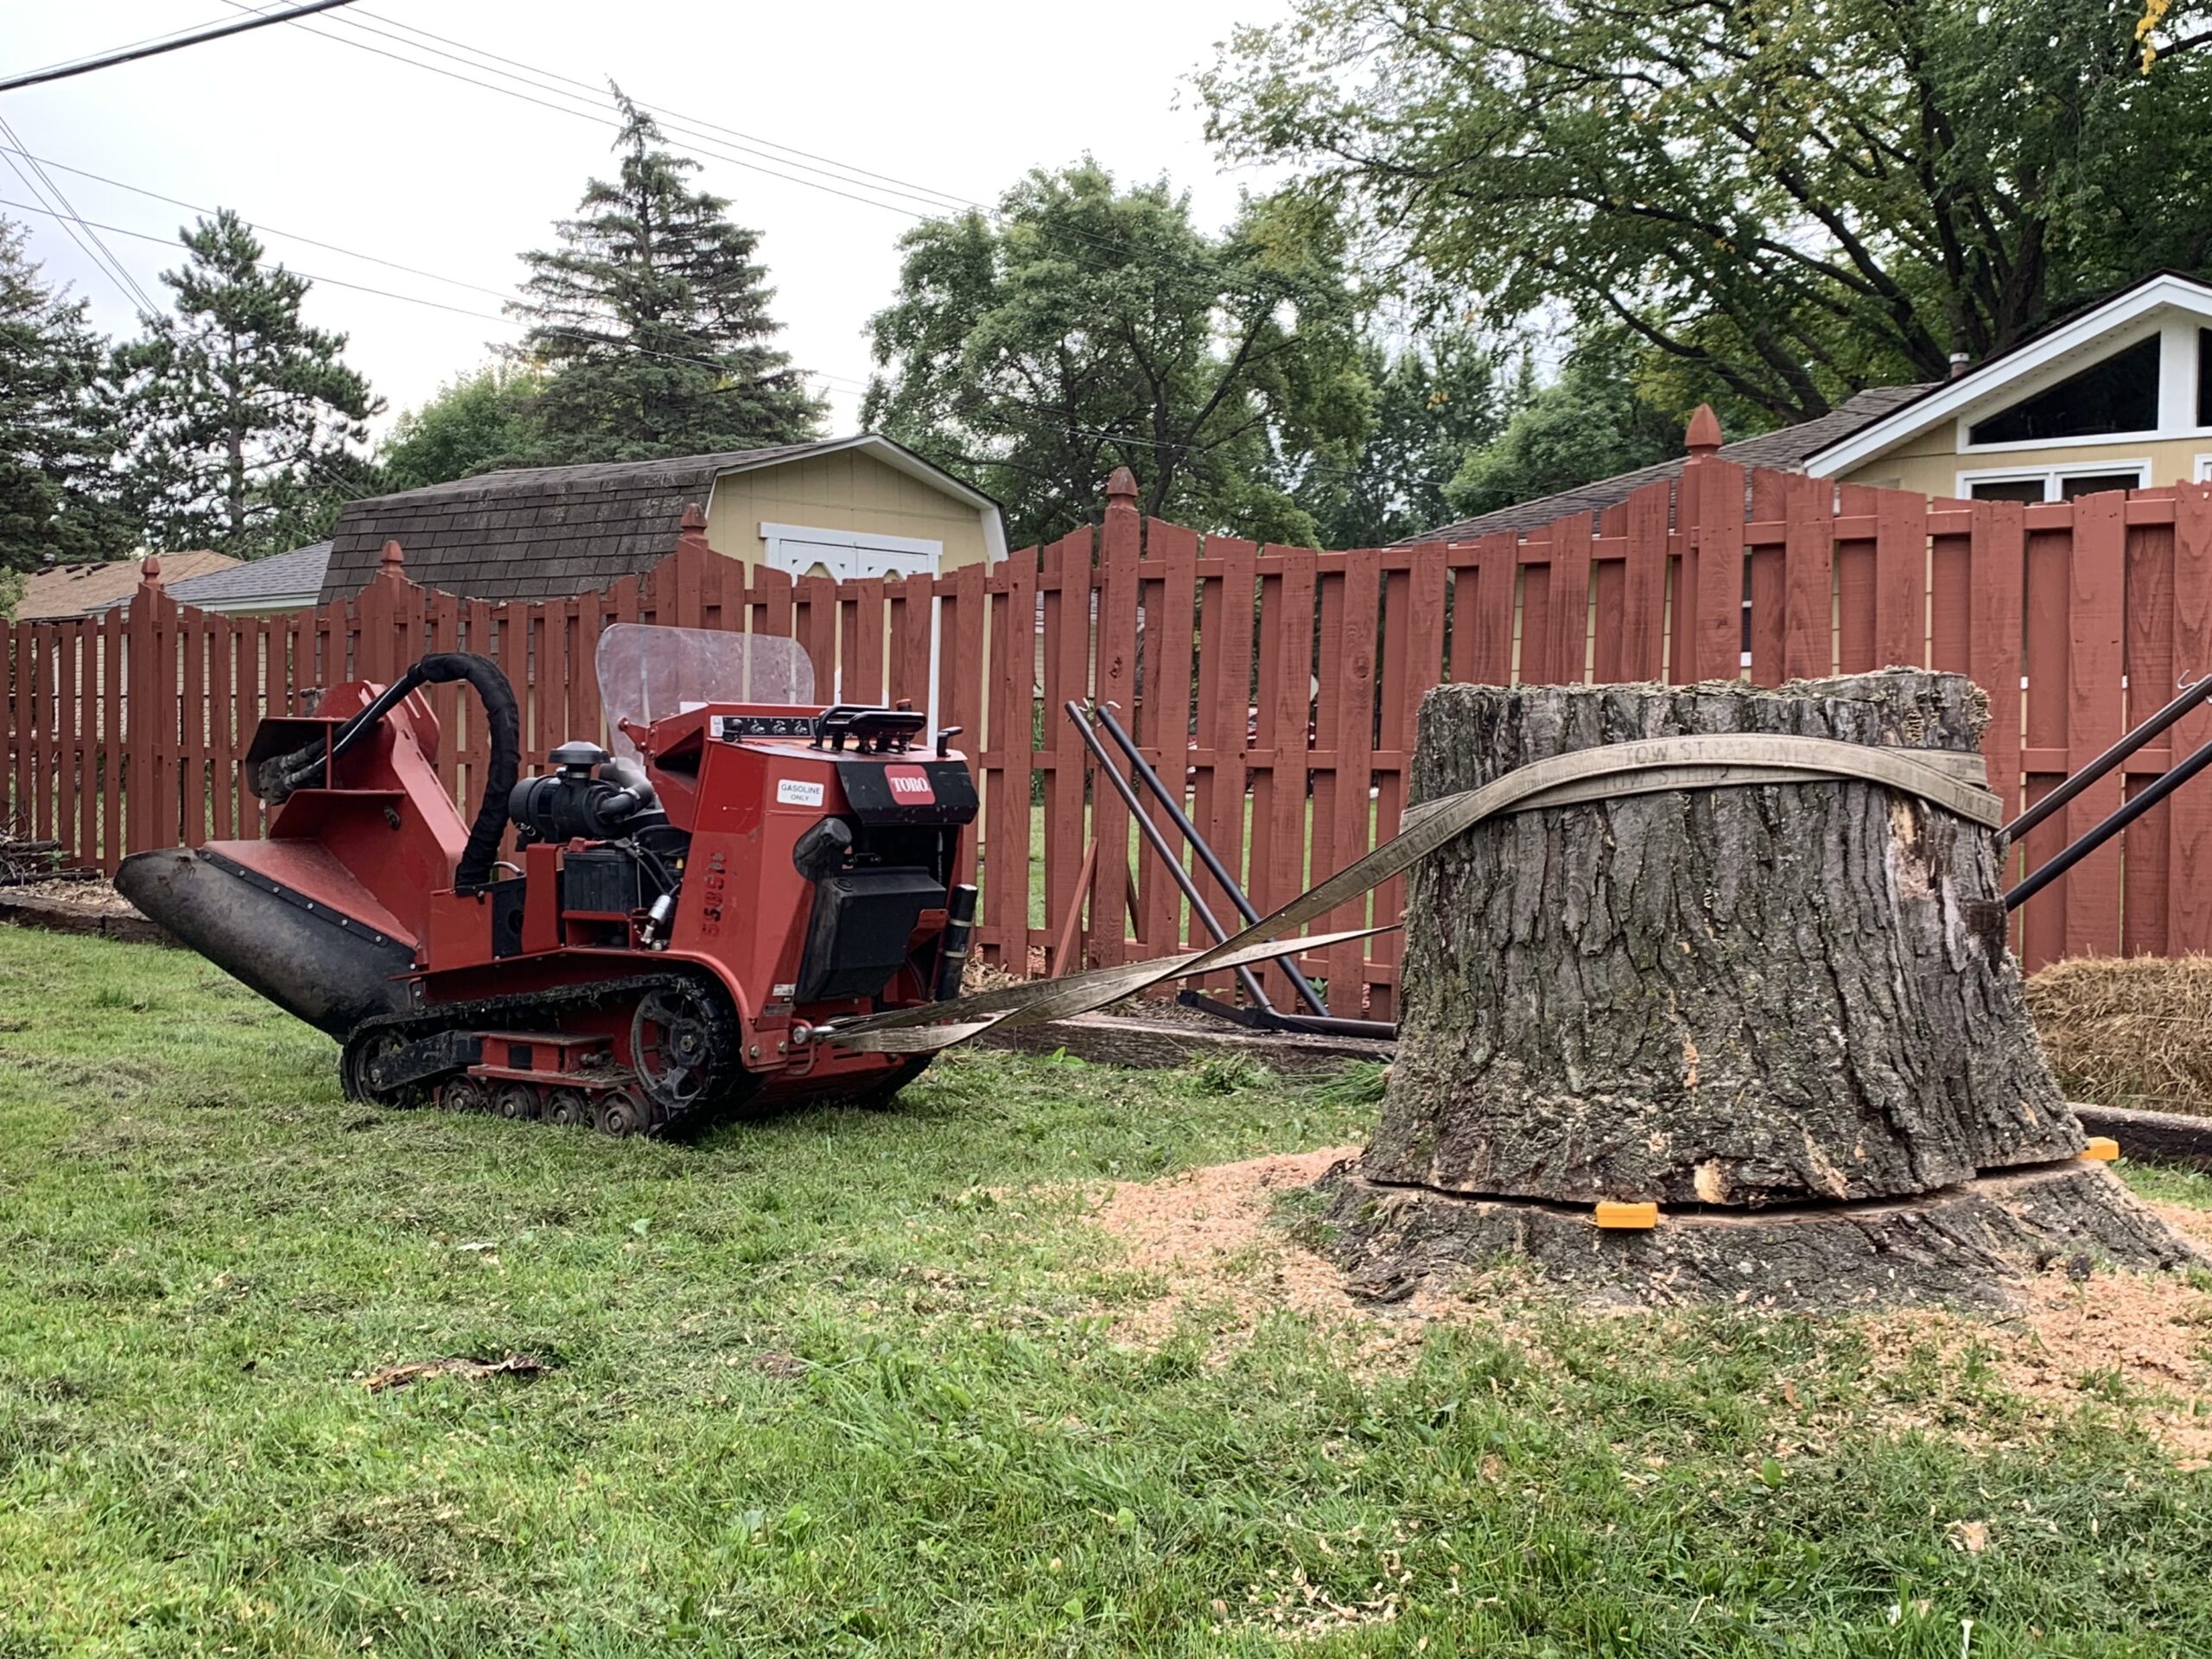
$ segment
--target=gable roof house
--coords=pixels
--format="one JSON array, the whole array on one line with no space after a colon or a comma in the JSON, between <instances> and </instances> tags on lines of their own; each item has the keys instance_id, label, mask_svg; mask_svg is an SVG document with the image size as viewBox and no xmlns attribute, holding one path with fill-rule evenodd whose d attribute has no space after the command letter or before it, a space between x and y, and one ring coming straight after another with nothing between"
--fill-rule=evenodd
<instances>
[{"instance_id":1,"label":"gable roof house","mask_svg":"<svg viewBox=\"0 0 2212 1659\"><path fill-rule=\"evenodd\" d=\"M143 575L142 561L134 557L104 562L48 565L29 574L14 617L16 621L59 621L95 614L127 601L138 587ZM211 550L162 554L160 569L165 582L229 570L242 563L234 557Z\"/></svg>"},{"instance_id":2,"label":"gable roof house","mask_svg":"<svg viewBox=\"0 0 2212 1659\"><path fill-rule=\"evenodd\" d=\"M1867 389L1818 419L1723 446L1718 453L1732 461L1946 499L2056 501L2101 492L2212 480L2212 284L2171 271L2152 276L2048 327L2010 350L1939 383ZM1678 473L1684 462L1677 460L1440 527L1408 541L1465 540L1496 531L1532 529L1558 518L1617 505L1639 486Z\"/></svg>"},{"instance_id":3,"label":"gable roof house","mask_svg":"<svg viewBox=\"0 0 2212 1659\"><path fill-rule=\"evenodd\" d=\"M357 594L373 577L385 542L399 542L408 578L426 587L485 600L540 600L603 588L623 576L645 573L673 553L686 508L703 509L709 546L727 556L790 572L850 577L942 572L1006 557L1003 523L997 503L893 441L868 433L848 438L699 456L505 471L348 504L334 531L320 596L325 601Z\"/></svg>"},{"instance_id":4,"label":"gable roof house","mask_svg":"<svg viewBox=\"0 0 2212 1659\"><path fill-rule=\"evenodd\" d=\"M323 582L332 543L325 540L289 552L243 563L233 561L228 568L171 579L169 561L164 560L164 590L171 600L207 612L255 615L276 613L315 606Z\"/></svg>"}]
</instances>

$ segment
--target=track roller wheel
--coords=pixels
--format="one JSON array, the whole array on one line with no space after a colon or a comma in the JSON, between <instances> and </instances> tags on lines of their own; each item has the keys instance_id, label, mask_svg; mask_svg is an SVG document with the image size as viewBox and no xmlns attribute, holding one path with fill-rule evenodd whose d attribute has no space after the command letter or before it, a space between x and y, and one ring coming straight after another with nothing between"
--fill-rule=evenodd
<instances>
[{"instance_id":1,"label":"track roller wheel","mask_svg":"<svg viewBox=\"0 0 2212 1659\"><path fill-rule=\"evenodd\" d=\"M404 1039L395 1033L382 1033L347 1045L341 1061L341 1085L348 1099L388 1105L409 1104L409 1090L388 1086L380 1078L385 1068L404 1046Z\"/></svg>"},{"instance_id":2,"label":"track roller wheel","mask_svg":"<svg viewBox=\"0 0 2212 1659\"><path fill-rule=\"evenodd\" d=\"M464 1076L448 1080L439 1090L438 1104L442 1109L454 1113L479 1113L491 1109L491 1096L482 1085L474 1078Z\"/></svg>"},{"instance_id":3,"label":"track roller wheel","mask_svg":"<svg viewBox=\"0 0 2212 1659\"><path fill-rule=\"evenodd\" d=\"M609 1090L599 1097L596 1122L601 1133L618 1137L653 1135L666 1122L666 1116L635 1090L626 1088Z\"/></svg>"},{"instance_id":4,"label":"track roller wheel","mask_svg":"<svg viewBox=\"0 0 2212 1659\"><path fill-rule=\"evenodd\" d=\"M513 1120L533 1121L540 1116L543 1103L541 1090L536 1085L513 1081L500 1088L493 1097L493 1109L501 1116Z\"/></svg>"},{"instance_id":5,"label":"track roller wheel","mask_svg":"<svg viewBox=\"0 0 2212 1659\"><path fill-rule=\"evenodd\" d=\"M588 1096L579 1090L564 1088L552 1090L544 1100L543 1114L544 1121L556 1124L572 1127L585 1127L594 1124L594 1116Z\"/></svg>"},{"instance_id":6,"label":"track roller wheel","mask_svg":"<svg viewBox=\"0 0 2212 1659\"><path fill-rule=\"evenodd\" d=\"M717 1071L728 1067L729 1017L720 1001L699 986L683 983L655 987L641 999L632 1018L631 1037L633 1063L639 1087L646 1101L661 1109L664 1117L675 1117L707 1103L729 1077L717 1077Z\"/></svg>"}]
</instances>

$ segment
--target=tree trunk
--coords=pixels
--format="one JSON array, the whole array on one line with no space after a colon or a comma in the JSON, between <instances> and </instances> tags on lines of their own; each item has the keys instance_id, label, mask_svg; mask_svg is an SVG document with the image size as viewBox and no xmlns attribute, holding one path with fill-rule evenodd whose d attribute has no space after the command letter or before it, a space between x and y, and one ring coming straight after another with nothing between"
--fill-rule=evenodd
<instances>
[{"instance_id":1,"label":"tree trunk","mask_svg":"<svg viewBox=\"0 0 2212 1659\"><path fill-rule=\"evenodd\" d=\"M1775 1205L1846 1206L1966 1188L1981 1173L2071 1164L2085 1139L2044 1063L2006 944L1999 841L1994 831L1879 785L1840 780L1656 793L1517 814L1479 826L1423 861L1409 881L1399 1045L1377 1129L1354 1180L1367 1197L1339 1213L1370 1234L1386 1211L1402 1236L1529 1250L1532 1225L1566 1216L1585 1234L1597 1199L1657 1201L1669 1214L1743 1215ZM1978 752L1982 695L1961 676L1891 671L1767 690L1740 684L1438 688L1421 705L1412 788L1417 800L1471 789L1533 760L1602 745L1676 734L1774 732L1905 748ZM1491 1202L1417 1221L1382 1192L1529 1205L1505 1218Z\"/></svg>"}]
</instances>

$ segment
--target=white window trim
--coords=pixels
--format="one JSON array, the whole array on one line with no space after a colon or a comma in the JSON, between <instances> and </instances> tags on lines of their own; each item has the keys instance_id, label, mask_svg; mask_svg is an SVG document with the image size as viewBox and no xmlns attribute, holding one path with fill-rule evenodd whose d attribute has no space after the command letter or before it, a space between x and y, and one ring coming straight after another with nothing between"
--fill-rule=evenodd
<instances>
[{"instance_id":1,"label":"white window trim","mask_svg":"<svg viewBox=\"0 0 2212 1659\"><path fill-rule=\"evenodd\" d=\"M2061 484L2065 478L2135 471L2138 489L2150 486L2152 463L2148 457L2117 458L2042 467L1963 469L1957 473L1955 495L1960 499L1971 499L1971 486L1977 483L2041 480L2044 486L2045 502L2062 500Z\"/></svg>"},{"instance_id":2,"label":"white window trim","mask_svg":"<svg viewBox=\"0 0 2212 1659\"><path fill-rule=\"evenodd\" d=\"M1910 439L1994 398L2025 396L2063 375L2068 361L2076 366L2142 336L2137 323L2171 306L2173 313L2158 325L2190 332L2199 326L2212 327L2212 284L2164 273L2099 306L2091 308L2026 345L1930 391L1807 459L1805 468L1814 477L1835 477L1856 470ZM2196 376L2193 355L2188 364L2189 408L2181 409L2179 387L2168 385L2162 360L2160 437L2202 435L2193 422ZM1959 433L1954 443L1959 454L2003 454L1999 447L1968 448ZM2124 435L2141 441L2147 435L2105 435L2104 442Z\"/></svg>"},{"instance_id":3,"label":"white window trim","mask_svg":"<svg viewBox=\"0 0 2212 1659\"><path fill-rule=\"evenodd\" d=\"M2212 454L2199 454L2194 459L2193 480L2199 483L2212 481Z\"/></svg>"}]
</instances>

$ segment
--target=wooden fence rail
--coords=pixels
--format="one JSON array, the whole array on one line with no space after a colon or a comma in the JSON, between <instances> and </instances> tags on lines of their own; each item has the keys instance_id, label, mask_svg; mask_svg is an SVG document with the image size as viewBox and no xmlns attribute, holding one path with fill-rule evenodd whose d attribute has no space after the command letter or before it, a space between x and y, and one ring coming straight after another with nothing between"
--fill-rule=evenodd
<instances>
[{"instance_id":1,"label":"wooden fence rail","mask_svg":"<svg viewBox=\"0 0 2212 1659\"><path fill-rule=\"evenodd\" d=\"M427 650L475 650L498 660L518 689L525 756L601 729L592 652L607 624L636 620L792 637L806 646L822 688L851 702L906 698L964 731L984 804L963 859L982 861L983 957L1020 976L1062 969L1052 946L1072 918L1076 955L1097 963L1159 953L1204 937L1111 791L1091 789L1090 757L1060 710L1070 696L1114 702L1164 777L1185 777L1190 812L1264 911L1358 856L1399 823L1420 697L1435 683L1749 678L1761 684L1909 663L1969 673L1991 697L1986 753L2009 810L2036 799L2212 663L2212 491L2188 486L2044 505L1948 502L1736 466L1707 454L1608 511L1467 543L1330 552L1268 547L1141 519L1127 473L1111 481L1103 524L984 570L841 583L745 567L711 551L696 514L662 565L601 592L537 603L491 602L423 590L406 580L399 549L358 598L266 619L201 613L167 598L154 560L131 602L96 618L10 628L4 774L12 822L107 871L130 850L260 833L237 762L263 713L304 711L318 687L355 677L387 681ZM2212 788L2182 791L2027 906L2015 936L2029 967L2074 954L2174 954L2212 949ZM2212 711L2198 711L2029 840L2037 862L2212 735ZM1388 934L1304 964L1329 982L1338 1012L1395 1013L1400 947ZM435 688L441 776L467 803L486 764L480 720L455 686ZM1330 921L1335 926L1397 914L1399 883ZM1201 869L1198 886L1222 916L1230 903Z\"/></svg>"}]
</instances>

